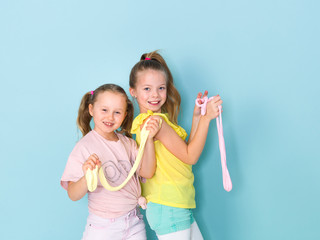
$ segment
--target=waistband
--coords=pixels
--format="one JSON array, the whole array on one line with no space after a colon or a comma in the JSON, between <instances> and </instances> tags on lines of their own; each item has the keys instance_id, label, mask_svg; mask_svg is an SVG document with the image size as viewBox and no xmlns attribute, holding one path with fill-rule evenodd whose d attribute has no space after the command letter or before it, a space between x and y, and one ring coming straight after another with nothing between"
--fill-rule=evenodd
<instances>
[{"instance_id":1,"label":"waistband","mask_svg":"<svg viewBox=\"0 0 320 240\"><path fill-rule=\"evenodd\" d=\"M88 220L92 220L101 222L102 223L106 223L118 221L124 220L129 218L130 217L139 215L140 213L139 207L136 207L127 213L119 217L115 218L103 218L93 213L89 213Z\"/></svg>"}]
</instances>

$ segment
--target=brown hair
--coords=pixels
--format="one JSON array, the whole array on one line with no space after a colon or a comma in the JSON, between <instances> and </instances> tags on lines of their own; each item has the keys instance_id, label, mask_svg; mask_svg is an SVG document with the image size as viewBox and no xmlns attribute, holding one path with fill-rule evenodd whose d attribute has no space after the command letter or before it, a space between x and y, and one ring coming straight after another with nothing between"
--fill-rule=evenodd
<instances>
[{"instance_id":1,"label":"brown hair","mask_svg":"<svg viewBox=\"0 0 320 240\"><path fill-rule=\"evenodd\" d=\"M125 118L120 127L119 133L124 133L126 136L131 137L130 131L132 125L134 113L133 104L129 99L124 89L117 85L113 84L104 84L96 89L96 90L91 92L87 92L83 97L80 104L79 111L78 109L77 125L80 130L84 136L92 130L90 124L92 117L89 112L89 104L94 104L96 100L98 95L103 92L108 91L122 94L126 99L127 104L126 109L127 114Z\"/></svg>"},{"instance_id":2,"label":"brown hair","mask_svg":"<svg viewBox=\"0 0 320 240\"><path fill-rule=\"evenodd\" d=\"M148 53L144 53L141 57L139 62L135 64L131 71L130 76L129 84L132 89L136 89L135 88L137 81L137 73L145 70L150 69L160 71L164 73L166 77L167 97L166 101L161 108L161 113L168 113L169 117L169 120L173 122L173 123L177 123L177 119L179 114L180 108L181 98L179 93L175 87L173 82L173 78L171 73L163 57L156 51Z\"/></svg>"}]
</instances>

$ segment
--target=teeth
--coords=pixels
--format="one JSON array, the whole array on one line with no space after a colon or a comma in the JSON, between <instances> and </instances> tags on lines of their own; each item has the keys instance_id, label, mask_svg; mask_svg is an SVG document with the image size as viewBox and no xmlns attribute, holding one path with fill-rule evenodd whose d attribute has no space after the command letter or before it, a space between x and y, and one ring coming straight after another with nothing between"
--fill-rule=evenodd
<instances>
[{"instance_id":1,"label":"teeth","mask_svg":"<svg viewBox=\"0 0 320 240\"><path fill-rule=\"evenodd\" d=\"M154 102L149 102L152 104L158 104L160 102L158 101Z\"/></svg>"}]
</instances>

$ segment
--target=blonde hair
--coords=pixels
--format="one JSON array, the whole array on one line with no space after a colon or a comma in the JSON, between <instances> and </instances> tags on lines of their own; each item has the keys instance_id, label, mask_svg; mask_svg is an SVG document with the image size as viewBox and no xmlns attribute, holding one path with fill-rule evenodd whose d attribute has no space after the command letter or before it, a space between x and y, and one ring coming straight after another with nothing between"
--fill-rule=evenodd
<instances>
[{"instance_id":1,"label":"blonde hair","mask_svg":"<svg viewBox=\"0 0 320 240\"><path fill-rule=\"evenodd\" d=\"M180 109L181 99L180 95L174 85L172 75L164 59L157 51L155 51L148 53L144 53L141 57L139 62L135 64L131 71L130 76L129 84L131 88L135 89L137 81L137 73L146 70L150 69L160 71L164 73L166 77L167 97L166 101L161 108L161 113L168 113L170 121L177 124L177 121Z\"/></svg>"},{"instance_id":2,"label":"blonde hair","mask_svg":"<svg viewBox=\"0 0 320 240\"><path fill-rule=\"evenodd\" d=\"M119 133L122 133L129 137L133 137L130 133L131 128L133 120L134 112L133 105L123 88L117 85L113 84L105 84L94 90L96 91L88 92L83 96L79 107L77 121L77 125L80 130L84 136L92 130L90 124L92 117L89 112L89 105L94 104L96 100L98 95L103 92L108 91L122 94L126 99L127 104L126 109L127 114L125 118L120 127Z\"/></svg>"}]
</instances>

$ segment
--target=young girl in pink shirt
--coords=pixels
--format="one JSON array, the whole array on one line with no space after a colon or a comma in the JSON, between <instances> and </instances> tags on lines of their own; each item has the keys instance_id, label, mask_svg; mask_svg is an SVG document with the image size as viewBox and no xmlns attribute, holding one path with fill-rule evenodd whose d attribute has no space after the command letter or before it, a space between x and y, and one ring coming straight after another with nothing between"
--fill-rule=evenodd
<instances>
[{"instance_id":1,"label":"young girl in pink shirt","mask_svg":"<svg viewBox=\"0 0 320 240\"><path fill-rule=\"evenodd\" d=\"M83 135L81 139L75 146L68 159L61 181L61 186L67 190L69 198L74 201L81 199L88 193L88 202L89 214L86 227L83 236L82 240L123 239L134 239L141 240L146 239L145 227L142 216L137 206L141 199L141 190L138 176L149 178L151 177L155 168L155 153L154 149L153 138L159 129L159 123L157 119L152 119L147 123L147 128L150 132L145 147L144 153L139 167L136 173L124 187L118 191L108 191L99 182L95 191L89 193L85 175L88 169L94 170L96 165L102 168L105 177L111 186L119 186L126 178L135 161L138 150L136 143L131 137L130 131L134 114L132 102L128 98L124 90L119 86L112 84L106 84L99 87L94 91L89 92L84 95L81 102L78 113L77 124ZM95 126L91 131L90 122L92 118Z\"/></svg>"}]
</instances>

